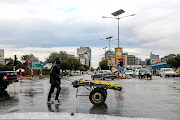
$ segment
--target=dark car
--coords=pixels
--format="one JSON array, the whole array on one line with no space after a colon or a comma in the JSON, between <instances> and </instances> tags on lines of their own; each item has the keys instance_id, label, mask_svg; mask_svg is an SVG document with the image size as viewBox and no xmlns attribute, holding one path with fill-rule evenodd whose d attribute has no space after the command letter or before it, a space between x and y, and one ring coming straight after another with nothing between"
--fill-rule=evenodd
<instances>
[{"instance_id":1,"label":"dark car","mask_svg":"<svg viewBox=\"0 0 180 120\"><path fill-rule=\"evenodd\" d=\"M116 78L116 74L111 72L98 71L98 72L92 75L91 74L91 78L94 80L96 78L100 78L102 80L109 79L114 80L112 79Z\"/></svg>"},{"instance_id":2,"label":"dark car","mask_svg":"<svg viewBox=\"0 0 180 120\"><path fill-rule=\"evenodd\" d=\"M150 71L147 69L144 68L139 70L139 74L138 77L142 79L143 78L147 78L148 80L148 78L152 79L152 75Z\"/></svg>"},{"instance_id":3,"label":"dark car","mask_svg":"<svg viewBox=\"0 0 180 120\"><path fill-rule=\"evenodd\" d=\"M17 76L17 72L13 71L0 71L0 90L2 91L6 89L8 85L13 83L18 82Z\"/></svg>"}]
</instances>

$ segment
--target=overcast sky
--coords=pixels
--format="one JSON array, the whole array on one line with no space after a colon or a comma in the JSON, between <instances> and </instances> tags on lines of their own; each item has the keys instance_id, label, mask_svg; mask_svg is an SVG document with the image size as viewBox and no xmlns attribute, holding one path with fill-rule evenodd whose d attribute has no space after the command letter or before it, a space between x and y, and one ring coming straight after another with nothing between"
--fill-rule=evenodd
<instances>
[{"instance_id":1,"label":"overcast sky","mask_svg":"<svg viewBox=\"0 0 180 120\"><path fill-rule=\"evenodd\" d=\"M101 16L114 17L110 14L122 8L126 12L120 15L120 17L132 14L137 14L134 16L120 19L120 47L122 47L124 52L135 55L143 60L149 57L150 52L158 54L162 57L171 53L180 54L180 40L179 42L180 34L180 0L108 0L0 0L0 49L5 49L5 57L12 57L16 54L19 60L21 55L33 53L33 54L43 61L48 57L51 52L67 51L67 53L76 55L78 47L83 46L90 47L92 50L92 65L96 68L104 53L103 47L107 47L109 46L108 42L100 40L113 35L113 39L117 39L118 25L117 26L118 21L115 19L102 18ZM116 41L111 41L111 49L114 50L114 48L118 46Z\"/></svg>"}]
</instances>

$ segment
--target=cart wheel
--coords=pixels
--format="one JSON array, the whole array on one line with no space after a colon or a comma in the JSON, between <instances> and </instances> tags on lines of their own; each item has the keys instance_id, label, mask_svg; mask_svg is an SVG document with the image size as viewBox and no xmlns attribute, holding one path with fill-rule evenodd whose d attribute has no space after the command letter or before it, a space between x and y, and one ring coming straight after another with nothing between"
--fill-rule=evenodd
<instances>
[{"instance_id":1,"label":"cart wheel","mask_svg":"<svg viewBox=\"0 0 180 120\"><path fill-rule=\"evenodd\" d=\"M89 96L89 99L92 104L97 105L103 104L105 102L107 94L106 94L105 90L104 90L97 88L92 91L91 92Z\"/></svg>"},{"instance_id":2,"label":"cart wheel","mask_svg":"<svg viewBox=\"0 0 180 120\"><path fill-rule=\"evenodd\" d=\"M103 89L103 90L105 94L105 101L107 97L107 90Z\"/></svg>"}]
</instances>

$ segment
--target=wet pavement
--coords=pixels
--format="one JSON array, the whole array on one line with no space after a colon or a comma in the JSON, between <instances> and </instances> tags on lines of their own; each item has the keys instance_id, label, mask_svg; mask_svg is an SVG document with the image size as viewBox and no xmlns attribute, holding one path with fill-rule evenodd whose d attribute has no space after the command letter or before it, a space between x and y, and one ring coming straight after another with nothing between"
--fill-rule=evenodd
<instances>
[{"instance_id":1,"label":"wet pavement","mask_svg":"<svg viewBox=\"0 0 180 120\"><path fill-rule=\"evenodd\" d=\"M112 83L117 83L123 86L123 92L111 90L107 90L108 94L105 104L99 106L95 106L89 102L89 96L78 96L76 99L76 90L78 89L72 87L71 83L73 80L77 80L81 78L85 79L90 80L90 75L85 75L83 76L73 76L66 78L62 78L62 86L61 84L62 89L59 98L61 102L61 105L46 105L47 100L47 96L50 88L49 79L50 78L46 78L41 80L29 80L25 78L17 83L8 86L7 90L9 97L4 98L0 98L0 114L8 113L45 112L77 113L101 114L105 114L115 116L127 117L136 118L153 118L170 120L179 120L180 116L180 78L161 78L157 76L153 76L152 80L134 78L130 79L116 79L112 81L110 80L106 80ZM83 95L89 95L90 92L84 87L79 87L79 90L78 94ZM51 98L55 98L55 94L53 94Z\"/></svg>"}]
</instances>

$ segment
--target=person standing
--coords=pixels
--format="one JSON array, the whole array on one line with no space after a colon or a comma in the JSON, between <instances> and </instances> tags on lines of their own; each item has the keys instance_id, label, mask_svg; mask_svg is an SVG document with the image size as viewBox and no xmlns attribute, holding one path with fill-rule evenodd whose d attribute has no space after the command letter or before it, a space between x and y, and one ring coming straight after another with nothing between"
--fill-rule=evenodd
<instances>
[{"instance_id":1,"label":"person standing","mask_svg":"<svg viewBox=\"0 0 180 120\"><path fill-rule=\"evenodd\" d=\"M54 91L55 87L57 90L55 99L55 104L60 104L60 102L58 98L60 93L61 87L60 88L61 82L61 75L60 71L61 69L60 62L61 64L61 60L58 56L57 58L56 56L55 61L51 69L50 74L50 81L51 87L48 95L48 99L47 103L49 104L53 104L54 102L52 101L51 100L51 95Z\"/></svg>"}]
</instances>

